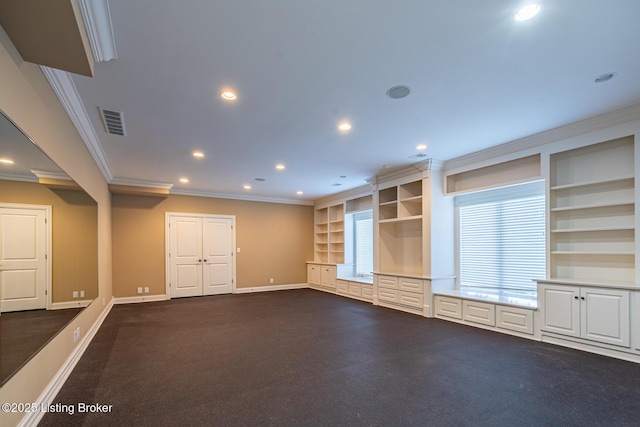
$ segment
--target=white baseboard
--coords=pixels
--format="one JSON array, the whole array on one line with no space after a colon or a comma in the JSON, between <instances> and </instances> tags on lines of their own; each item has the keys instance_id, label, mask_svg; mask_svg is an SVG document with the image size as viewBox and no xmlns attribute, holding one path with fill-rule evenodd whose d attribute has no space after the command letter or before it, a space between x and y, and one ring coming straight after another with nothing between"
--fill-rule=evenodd
<instances>
[{"instance_id":1,"label":"white baseboard","mask_svg":"<svg viewBox=\"0 0 640 427\"><path fill-rule=\"evenodd\" d=\"M81 300L79 301L70 301L64 302L52 303L50 309L53 310L63 309L76 308L83 308L89 306L93 300Z\"/></svg>"},{"instance_id":2,"label":"white baseboard","mask_svg":"<svg viewBox=\"0 0 640 427\"><path fill-rule=\"evenodd\" d=\"M170 299L170 296L164 295L135 296L133 297L122 297L114 298L114 304L124 304L139 303L148 302L165 301Z\"/></svg>"},{"instance_id":3,"label":"white baseboard","mask_svg":"<svg viewBox=\"0 0 640 427\"><path fill-rule=\"evenodd\" d=\"M240 288L236 288L234 292L235 294L246 293L263 292L284 290L301 289L309 287L307 283L303 283L299 284L277 285L269 286L247 287Z\"/></svg>"},{"instance_id":4,"label":"white baseboard","mask_svg":"<svg viewBox=\"0 0 640 427\"><path fill-rule=\"evenodd\" d=\"M82 356L88 346L106 318L113 306L113 298L107 305L98 318L84 336L79 343L74 349L65 362L38 398L36 403L38 408L45 408L49 407ZM18 425L20 427L26 427L37 426L46 412L38 411L36 412L30 412L25 415Z\"/></svg>"}]
</instances>

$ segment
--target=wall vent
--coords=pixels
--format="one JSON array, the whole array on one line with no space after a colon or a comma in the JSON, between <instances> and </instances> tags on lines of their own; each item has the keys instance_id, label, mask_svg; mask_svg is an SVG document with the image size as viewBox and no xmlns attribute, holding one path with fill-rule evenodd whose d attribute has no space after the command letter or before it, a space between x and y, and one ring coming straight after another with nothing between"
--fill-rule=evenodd
<instances>
[{"instance_id":1,"label":"wall vent","mask_svg":"<svg viewBox=\"0 0 640 427\"><path fill-rule=\"evenodd\" d=\"M123 113L121 112L100 108L101 116L107 133L115 135L125 136L125 130L123 118Z\"/></svg>"}]
</instances>

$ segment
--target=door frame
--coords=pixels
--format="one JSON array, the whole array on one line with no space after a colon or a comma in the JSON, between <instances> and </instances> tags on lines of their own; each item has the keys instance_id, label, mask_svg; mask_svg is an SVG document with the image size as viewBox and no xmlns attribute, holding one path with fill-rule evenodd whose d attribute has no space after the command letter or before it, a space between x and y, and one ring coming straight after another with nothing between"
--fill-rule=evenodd
<instances>
[{"instance_id":1,"label":"door frame","mask_svg":"<svg viewBox=\"0 0 640 427\"><path fill-rule=\"evenodd\" d=\"M43 210L45 214L45 278L46 303L45 308L47 310L52 310L52 225L52 206L48 205L27 204L23 204L0 202L0 208L33 210ZM0 305L1 303L1 296L0 298Z\"/></svg>"},{"instance_id":2,"label":"door frame","mask_svg":"<svg viewBox=\"0 0 640 427\"><path fill-rule=\"evenodd\" d=\"M188 217L211 218L230 219L232 228L231 233L231 246L232 250L231 254L232 260L232 294L236 294L236 287L237 283L236 274L236 215L209 214L195 213L169 212L165 212L165 295L167 300L171 299L170 279L171 275L170 268L170 259L169 255L170 245L170 234L169 225L172 217Z\"/></svg>"}]
</instances>

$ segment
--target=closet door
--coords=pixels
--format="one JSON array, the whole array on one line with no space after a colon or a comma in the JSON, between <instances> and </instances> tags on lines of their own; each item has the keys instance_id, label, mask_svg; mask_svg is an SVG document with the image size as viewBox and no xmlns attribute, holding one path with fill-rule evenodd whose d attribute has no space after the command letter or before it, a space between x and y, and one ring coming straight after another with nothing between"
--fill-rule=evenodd
<instances>
[{"instance_id":1,"label":"closet door","mask_svg":"<svg viewBox=\"0 0 640 427\"><path fill-rule=\"evenodd\" d=\"M170 243L169 253L170 271L170 288L171 298L203 295L202 279L203 275L202 238L202 217L172 216L169 221Z\"/></svg>"},{"instance_id":2,"label":"closet door","mask_svg":"<svg viewBox=\"0 0 640 427\"><path fill-rule=\"evenodd\" d=\"M225 218L205 217L203 220L203 295L209 295L231 293L233 284L232 280L233 276L232 218Z\"/></svg>"}]
</instances>

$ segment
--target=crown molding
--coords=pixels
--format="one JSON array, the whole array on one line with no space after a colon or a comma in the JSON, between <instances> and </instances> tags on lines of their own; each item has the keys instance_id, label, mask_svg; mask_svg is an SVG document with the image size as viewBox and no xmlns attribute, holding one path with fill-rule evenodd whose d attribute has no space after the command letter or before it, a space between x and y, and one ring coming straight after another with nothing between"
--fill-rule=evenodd
<instances>
[{"instance_id":1,"label":"crown molding","mask_svg":"<svg viewBox=\"0 0 640 427\"><path fill-rule=\"evenodd\" d=\"M95 62L106 62L117 58L117 54L115 44L108 0L80 0L79 3L89 41L92 49Z\"/></svg>"},{"instance_id":2,"label":"crown molding","mask_svg":"<svg viewBox=\"0 0 640 427\"><path fill-rule=\"evenodd\" d=\"M139 187L143 187L156 189L160 189L169 191L173 187L173 183L167 183L155 181L138 180L130 179L126 179L114 178L108 183L111 184L121 186Z\"/></svg>"},{"instance_id":3,"label":"crown molding","mask_svg":"<svg viewBox=\"0 0 640 427\"><path fill-rule=\"evenodd\" d=\"M55 172L39 170L31 170L31 171L37 178L42 179L54 179L72 181L72 179L66 174L62 172Z\"/></svg>"},{"instance_id":4,"label":"crown molding","mask_svg":"<svg viewBox=\"0 0 640 427\"><path fill-rule=\"evenodd\" d=\"M38 178L33 175L12 174L4 173L5 174L0 174L0 180L16 181L23 182L27 182L36 183L38 182Z\"/></svg>"},{"instance_id":5,"label":"crown molding","mask_svg":"<svg viewBox=\"0 0 640 427\"><path fill-rule=\"evenodd\" d=\"M177 195L201 197L238 200L260 202L299 205L312 206L314 205L313 201L281 198L276 198L244 196L234 194L202 192L186 190L178 190L172 189L170 193L173 195Z\"/></svg>"},{"instance_id":6,"label":"crown molding","mask_svg":"<svg viewBox=\"0 0 640 427\"><path fill-rule=\"evenodd\" d=\"M316 199L313 204L317 207L322 207L325 205L329 205L336 202L345 202L348 200L356 199L362 197L370 196L373 193L371 185L367 184L362 186L336 193Z\"/></svg>"},{"instance_id":7,"label":"crown molding","mask_svg":"<svg viewBox=\"0 0 640 427\"><path fill-rule=\"evenodd\" d=\"M398 168L394 168L388 171L384 171L377 175L367 178L366 177L366 182L375 187L378 184L408 177L416 174L421 173L423 177L426 177L434 165L434 159L429 158L422 161ZM437 161L439 166L441 164Z\"/></svg>"},{"instance_id":8,"label":"crown molding","mask_svg":"<svg viewBox=\"0 0 640 427\"><path fill-rule=\"evenodd\" d=\"M529 149L536 148L551 143L633 121L640 120L640 104L635 104L614 111L589 118L508 142L452 159L445 161L442 167L446 170L451 170L490 160L498 157L512 154Z\"/></svg>"},{"instance_id":9,"label":"crown molding","mask_svg":"<svg viewBox=\"0 0 640 427\"><path fill-rule=\"evenodd\" d=\"M39 66L43 72L78 132L107 182L111 182L113 178L113 174L99 139L92 124L75 85L68 72L55 69L44 66Z\"/></svg>"}]
</instances>

